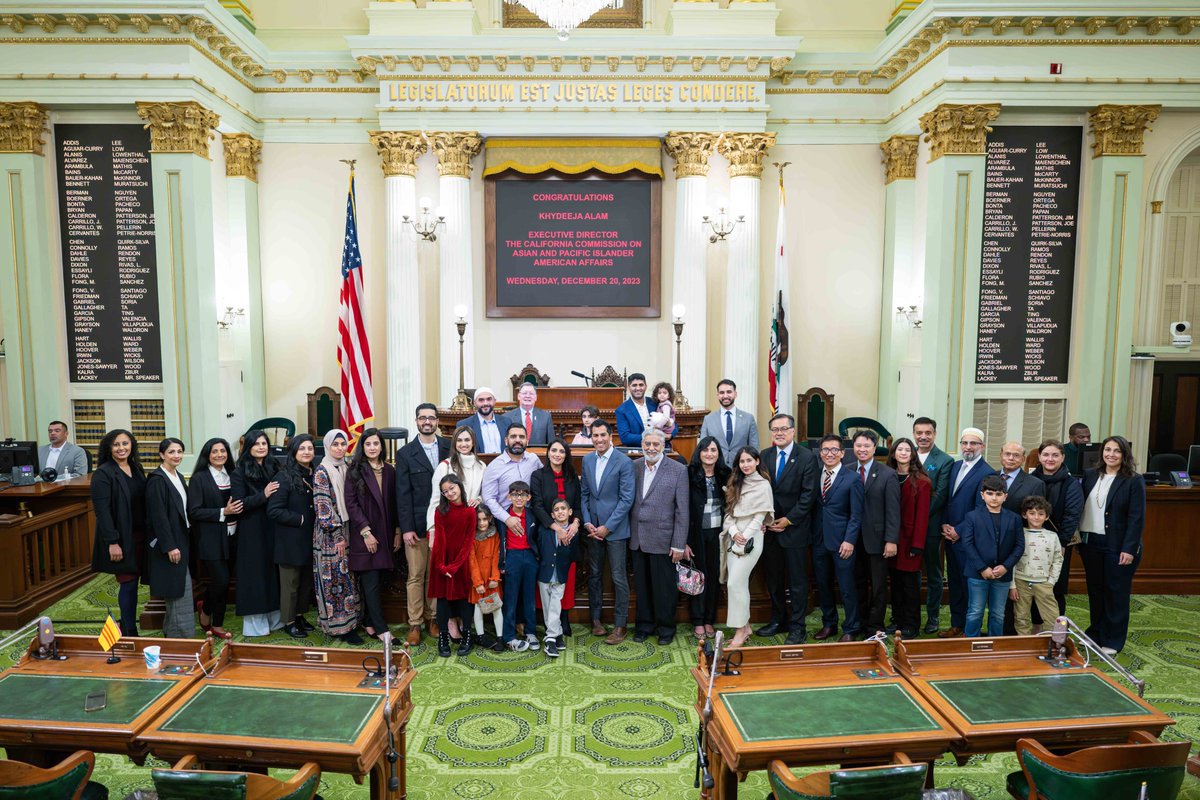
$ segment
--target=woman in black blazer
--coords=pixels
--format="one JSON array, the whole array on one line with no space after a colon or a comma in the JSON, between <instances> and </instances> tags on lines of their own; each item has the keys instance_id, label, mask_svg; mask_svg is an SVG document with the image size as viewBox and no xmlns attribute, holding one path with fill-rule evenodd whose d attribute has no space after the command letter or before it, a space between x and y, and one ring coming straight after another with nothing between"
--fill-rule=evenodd
<instances>
[{"instance_id":1,"label":"woman in black blazer","mask_svg":"<svg viewBox=\"0 0 1200 800\"><path fill-rule=\"evenodd\" d=\"M582 508L580 480L573 467L570 446L561 438L554 438L549 445L543 468L535 470L530 477L531 495L531 508L539 525L546 531L554 527L551 511L556 500L564 499L569 503L573 513L566 534L570 537L566 542L573 543L580 530ZM573 561L569 568L563 595L561 620L564 637L571 635L568 611L574 607L577 564ZM583 550L581 540L577 544L576 559ZM565 643L565 639L557 643L560 649Z\"/></svg>"},{"instance_id":2,"label":"woman in black blazer","mask_svg":"<svg viewBox=\"0 0 1200 800\"><path fill-rule=\"evenodd\" d=\"M244 435L237 465L231 478L232 497L243 504L238 523L237 544L234 559L237 579L236 612L242 619L244 637L268 636L272 630L284 627L280 618L279 573L274 561L274 526L267 516L267 505L270 497L278 490L281 480L279 464L271 454L269 440L265 432L256 428Z\"/></svg>"},{"instance_id":3,"label":"woman in black blazer","mask_svg":"<svg viewBox=\"0 0 1200 800\"><path fill-rule=\"evenodd\" d=\"M695 636L702 642L715 634L716 617L720 594L720 540L725 508L725 487L732 472L722 456L719 441L710 435L702 438L694 451L688 467L689 483L689 522L688 545L694 565L705 575L705 589L703 593L690 598L690 614ZM710 515L705 513L706 506L710 507Z\"/></svg>"},{"instance_id":4,"label":"woman in black blazer","mask_svg":"<svg viewBox=\"0 0 1200 800\"><path fill-rule=\"evenodd\" d=\"M147 556L150 593L164 599L165 605L163 632L164 638L193 638L195 631L194 599L190 572L190 541L186 505L186 484L177 470L182 460L184 447L181 440L169 437L159 444L160 467L152 472L146 482Z\"/></svg>"},{"instance_id":5,"label":"woman in black blazer","mask_svg":"<svg viewBox=\"0 0 1200 800\"><path fill-rule=\"evenodd\" d=\"M1059 578L1053 589L1060 615L1065 614L1072 554L1079 542L1079 524L1084 506L1084 496L1077 477L1071 474L1065 464L1065 447L1061 441L1047 438L1039 447L1039 466L1030 474L1042 480L1045 485L1046 498L1052 505L1050 521L1063 547L1063 560ZM1049 624L1053 621L1041 620L1035 604L1033 608L1034 624Z\"/></svg>"},{"instance_id":6,"label":"woman in black blazer","mask_svg":"<svg viewBox=\"0 0 1200 800\"><path fill-rule=\"evenodd\" d=\"M315 516L312 485L315 448L312 437L301 433L291 440L286 465L278 477L279 488L268 501L268 517L274 524L274 560L279 570L280 600L280 615L286 626L284 631L293 638L302 638L314 628L302 616L308 609L313 590L312 554Z\"/></svg>"},{"instance_id":7,"label":"woman in black blazer","mask_svg":"<svg viewBox=\"0 0 1200 800\"><path fill-rule=\"evenodd\" d=\"M232 458L228 442L220 438L212 438L204 444L199 454L188 485L187 513L192 529L194 552L197 559L204 564L208 579L205 598L198 603L201 628L219 638L230 640L233 635L223 628L230 577L230 558L242 502L232 499Z\"/></svg>"},{"instance_id":8,"label":"woman in black blazer","mask_svg":"<svg viewBox=\"0 0 1200 800\"><path fill-rule=\"evenodd\" d=\"M1081 556L1085 567L1091 621L1086 633L1111 655L1119 652L1125 644L1129 622L1132 579L1140 561L1145 513L1145 484L1142 476L1138 473L1129 443L1124 437L1112 436L1102 442L1102 468L1085 471L1082 488L1085 498L1080 530L1084 540L1081 546Z\"/></svg>"},{"instance_id":9,"label":"woman in black blazer","mask_svg":"<svg viewBox=\"0 0 1200 800\"><path fill-rule=\"evenodd\" d=\"M137 604L139 580L143 559L145 519L145 478L136 440L128 430L117 429L107 433L98 444L97 468L91 476L90 489L96 524L93 548L92 569L96 572L114 574L119 585L118 598L122 636L137 636Z\"/></svg>"}]
</instances>

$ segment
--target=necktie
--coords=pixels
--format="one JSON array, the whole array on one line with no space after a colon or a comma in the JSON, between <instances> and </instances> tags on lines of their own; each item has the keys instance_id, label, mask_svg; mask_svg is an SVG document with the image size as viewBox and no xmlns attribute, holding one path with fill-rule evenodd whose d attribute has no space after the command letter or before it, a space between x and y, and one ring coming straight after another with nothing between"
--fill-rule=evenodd
<instances>
[{"instance_id":1,"label":"necktie","mask_svg":"<svg viewBox=\"0 0 1200 800\"><path fill-rule=\"evenodd\" d=\"M867 474L865 465L860 465L859 470L860 476L862 481L865 485L867 478Z\"/></svg>"},{"instance_id":2,"label":"necktie","mask_svg":"<svg viewBox=\"0 0 1200 800\"><path fill-rule=\"evenodd\" d=\"M531 412L527 410L524 412L525 416L524 426L527 436L527 440L532 440L532 431Z\"/></svg>"},{"instance_id":3,"label":"necktie","mask_svg":"<svg viewBox=\"0 0 1200 800\"><path fill-rule=\"evenodd\" d=\"M731 446L733 436L732 411L725 411L725 437L727 446Z\"/></svg>"},{"instance_id":4,"label":"necktie","mask_svg":"<svg viewBox=\"0 0 1200 800\"><path fill-rule=\"evenodd\" d=\"M777 485L780 481L785 468L788 456L788 452L784 451L779 453L778 458L776 478Z\"/></svg>"},{"instance_id":5,"label":"necktie","mask_svg":"<svg viewBox=\"0 0 1200 800\"><path fill-rule=\"evenodd\" d=\"M831 485L832 481L833 471L826 469L824 475L821 491L822 498L824 499Z\"/></svg>"},{"instance_id":6,"label":"necktie","mask_svg":"<svg viewBox=\"0 0 1200 800\"><path fill-rule=\"evenodd\" d=\"M1016 473L1009 473L1005 475L1006 481L1006 491L1011 489L1012 483L1014 482Z\"/></svg>"}]
</instances>

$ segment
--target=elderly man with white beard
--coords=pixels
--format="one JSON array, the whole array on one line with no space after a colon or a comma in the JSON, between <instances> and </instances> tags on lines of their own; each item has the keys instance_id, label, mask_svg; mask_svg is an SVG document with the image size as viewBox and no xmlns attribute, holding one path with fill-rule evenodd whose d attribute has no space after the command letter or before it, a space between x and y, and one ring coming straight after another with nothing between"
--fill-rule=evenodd
<instances>
[{"instance_id":1,"label":"elderly man with white beard","mask_svg":"<svg viewBox=\"0 0 1200 800\"><path fill-rule=\"evenodd\" d=\"M952 464L950 476L950 491L942 522L942 535L946 542L947 577L949 585L951 616L951 627L938 633L939 638L951 638L962 636L966 621L967 601L967 580L959 554L958 545L960 537L956 529L976 505L982 503L979 485L985 477L995 474L995 470L987 463L982 454L985 440L983 431L972 426L963 430L960 436L959 447L962 458Z\"/></svg>"}]
</instances>

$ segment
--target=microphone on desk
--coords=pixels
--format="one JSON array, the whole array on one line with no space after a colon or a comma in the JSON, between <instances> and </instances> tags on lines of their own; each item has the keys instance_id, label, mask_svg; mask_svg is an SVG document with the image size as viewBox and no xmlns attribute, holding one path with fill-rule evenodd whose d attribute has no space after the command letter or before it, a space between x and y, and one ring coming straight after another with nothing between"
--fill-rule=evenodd
<instances>
[{"instance_id":1,"label":"microphone on desk","mask_svg":"<svg viewBox=\"0 0 1200 800\"><path fill-rule=\"evenodd\" d=\"M583 379L586 385L590 386L593 380L587 375L581 372L572 370L570 374L576 377Z\"/></svg>"},{"instance_id":2,"label":"microphone on desk","mask_svg":"<svg viewBox=\"0 0 1200 800\"><path fill-rule=\"evenodd\" d=\"M1053 628L1051 632L1046 659L1052 662L1065 662L1067 654L1068 622L1066 616L1060 616L1055 619Z\"/></svg>"},{"instance_id":3,"label":"microphone on desk","mask_svg":"<svg viewBox=\"0 0 1200 800\"><path fill-rule=\"evenodd\" d=\"M40 660L63 660L57 653L57 644L52 623L48 616L43 616L38 621L38 649L33 655Z\"/></svg>"}]
</instances>

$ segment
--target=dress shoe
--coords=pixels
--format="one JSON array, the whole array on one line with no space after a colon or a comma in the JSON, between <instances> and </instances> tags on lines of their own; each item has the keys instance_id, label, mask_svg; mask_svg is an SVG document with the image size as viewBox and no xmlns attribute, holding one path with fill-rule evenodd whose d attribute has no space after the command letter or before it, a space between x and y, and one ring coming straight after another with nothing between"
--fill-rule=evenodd
<instances>
[{"instance_id":1,"label":"dress shoe","mask_svg":"<svg viewBox=\"0 0 1200 800\"><path fill-rule=\"evenodd\" d=\"M823 627L812 637L815 641L823 641L836 634L836 628L831 626Z\"/></svg>"},{"instance_id":2,"label":"dress shoe","mask_svg":"<svg viewBox=\"0 0 1200 800\"><path fill-rule=\"evenodd\" d=\"M915 630L909 631L905 631L901 630L900 635L902 640L911 640L919 638L919 633Z\"/></svg>"},{"instance_id":3,"label":"dress shoe","mask_svg":"<svg viewBox=\"0 0 1200 800\"><path fill-rule=\"evenodd\" d=\"M210 627L209 631L214 637L226 640L230 640L233 638L233 634L218 626L214 625Z\"/></svg>"},{"instance_id":4,"label":"dress shoe","mask_svg":"<svg viewBox=\"0 0 1200 800\"><path fill-rule=\"evenodd\" d=\"M780 624L776 621L772 621L757 630L754 634L761 637L771 637L781 632L782 628Z\"/></svg>"},{"instance_id":5,"label":"dress shoe","mask_svg":"<svg viewBox=\"0 0 1200 800\"><path fill-rule=\"evenodd\" d=\"M427 625L427 629L430 636L434 638L439 637L441 632L439 627L436 622L430 621Z\"/></svg>"},{"instance_id":6,"label":"dress shoe","mask_svg":"<svg viewBox=\"0 0 1200 800\"><path fill-rule=\"evenodd\" d=\"M409 646L418 646L421 642L421 630L420 626L411 626L405 640Z\"/></svg>"},{"instance_id":7,"label":"dress shoe","mask_svg":"<svg viewBox=\"0 0 1200 800\"><path fill-rule=\"evenodd\" d=\"M339 637L342 641L348 644L357 646L363 644L363 639L354 631L352 631Z\"/></svg>"},{"instance_id":8,"label":"dress shoe","mask_svg":"<svg viewBox=\"0 0 1200 800\"><path fill-rule=\"evenodd\" d=\"M657 639L657 644L660 646L668 646L672 644L674 639L673 635L660 635Z\"/></svg>"},{"instance_id":9,"label":"dress shoe","mask_svg":"<svg viewBox=\"0 0 1200 800\"><path fill-rule=\"evenodd\" d=\"M938 632L939 628L939 623L937 619L931 618L926 621L924 628L924 632L930 634L934 634Z\"/></svg>"},{"instance_id":10,"label":"dress shoe","mask_svg":"<svg viewBox=\"0 0 1200 800\"><path fill-rule=\"evenodd\" d=\"M315 627L307 621L305 617L301 615L296 618L295 622L300 628L306 632L311 632L315 630Z\"/></svg>"},{"instance_id":11,"label":"dress shoe","mask_svg":"<svg viewBox=\"0 0 1200 800\"><path fill-rule=\"evenodd\" d=\"M626 639L627 631L626 627L615 627L605 640L605 644L610 645L617 645L621 643Z\"/></svg>"},{"instance_id":12,"label":"dress shoe","mask_svg":"<svg viewBox=\"0 0 1200 800\"><path fill-rule=\"evenodd\" d=\"M485 633L476 636L476 640L480 647L487 649L493 648L497 641L496 637L495 637L490 634Z\"/></svg>"},{"instance_id":13,"label":"dress shoe","mask_svg":"<svg viewBox=\"0 0 1200 800\"><path fill-rule=\"evenodd\" d=\"M952 627L937 634L938 638L942 638L942 639L962 637L964 632L963 629L956 627Z\"/></svg>"},{"instance_id":14,"label":"dress shoe","mask_svg":"<svg viewBox=\"0 0 1200 800\"><path fill-rule=\"evenodd\" d=\"M856 637L851 634L845 633L837 640L840 642L851 642L856 641Z\"/></svg>"},{"instance_id":15,"label":"dress shoe","mask_svg":"<svg viewBox=\"0 0 1200 800\"><path fill-rule=\"evenodd\" d=\"M650 634L640 631L636 631L632 638L635 643L642 643L648 640Z\"/></svg>"},{"instance_id":16,"label":"dress shoe","mask_svg":"<svg viewBox=\"0 0 1200 800\"><path fill-rule=\"evenodd\" d=\"M784 645L797 645L805 643L807 640L807 635L806 631L803 630L799 631L790 632L785 641Z\"/></svg>"},{"instance_id":17,"label":"dress shoe","mask_svg":"<svg viewBox=\"0 0 1200 800\"><path fill-rule=\"evenodd\" d=\"M286 634L292 638L297 639L305 638L306 634L304 630L297 624L294 621L293 624L287 626L283 629Z\"/></svg>"},{"instance_id":18,"label":"dress shoe","mask_svg":"<svg viewBox=\"0 0 1200 800\"><path fill-rule=\"evenodd\" d=\"M608 632L606 628L598 621L594 621L591 630L592 635L600 637L606 636Z\"/></svg>"}]
</instances>

